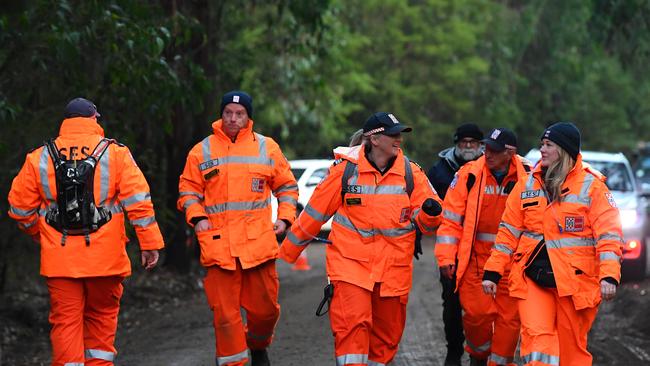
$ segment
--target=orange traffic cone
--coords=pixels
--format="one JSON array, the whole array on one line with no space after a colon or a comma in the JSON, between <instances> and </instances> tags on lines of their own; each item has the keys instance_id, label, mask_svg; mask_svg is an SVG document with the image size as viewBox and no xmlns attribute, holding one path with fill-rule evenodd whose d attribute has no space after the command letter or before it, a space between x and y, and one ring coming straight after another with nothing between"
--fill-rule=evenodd
<instances>
[{"instance_id":1,"label":"orange traffic cone","mask_svg":"<svg viewBox=\"0 0 650 366\"><path fill-rule=\"evenodd\" d=\"M292 270L297 271L307 271L311 269L311 266L309 265L306 250L304 250L297 259L295 263L292 268Z\"/></svg>"}]
</instances>

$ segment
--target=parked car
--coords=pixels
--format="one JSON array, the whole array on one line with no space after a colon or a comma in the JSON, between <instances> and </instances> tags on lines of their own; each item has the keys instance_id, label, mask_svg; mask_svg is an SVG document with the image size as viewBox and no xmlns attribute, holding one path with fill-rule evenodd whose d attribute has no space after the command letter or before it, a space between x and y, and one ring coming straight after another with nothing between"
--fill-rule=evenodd
<instances>
[{"instance_id":1,"label":"parked car","mask_svg":"<svg viewBox=\"0 0 650 366\"><path fill-rule=\"evenodd\" d=\"M586 151L581 151L583 161L587 163L607 177L606 183L612 194L619 210L624 236L624 243L621 247L623 254L622 272L625 278L632 279L641 279L650 274L650 257L647 253L650 249L650 239L648 233L648 217L646 211L646 200L641 194L628 159L621 153L613 153ZM525 157L535 164L542 157L538 149L532 149Z\"/></svg>"},{"instance_id":2,"label":"parked car","mask_svg":"<svg viewBox=\"0 0 650 366\"><path fill-rule=\"evenodd\" d=\"M329 168L332 164L334 160L324 159L308 159L306 160L293 160L289 161L292 172L298 183L299 195L297 208L299 214L307 204L316 187L326 176ZM273 214L272 219L275 223L277 212L277 200L273 196L272 203L272 210ZM321 230L326 231L331 231L331 219L322 226Z\"/></svg>"}]
</instances>

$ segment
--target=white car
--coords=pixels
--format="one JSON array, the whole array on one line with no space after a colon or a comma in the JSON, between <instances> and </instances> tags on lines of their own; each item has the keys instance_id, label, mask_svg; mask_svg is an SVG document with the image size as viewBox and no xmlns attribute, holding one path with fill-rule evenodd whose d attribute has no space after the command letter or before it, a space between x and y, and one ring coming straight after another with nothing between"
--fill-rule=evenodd
<instances>
[{"instance_id":1,"label":"white car","mask_svg":"<svg viewBox=\"0 0 650 366\"><path fill-rule=\"evenodd\" d=\"M305 160L293 160L289 161L292 172L297 181L299 190L298 207L298 215L306 206L315 188L326 176L329 168L332 164L334 160L324 159L309 159ZM273 196L272 203L272 219L274 223L277 215L277 199ZM321 230L326 231L330 231L332 218L322 226Z\"/></svg>"},{"instance_id":2,"label":"white car","mask_svg":"<svg viewBox=\"0 0 650 366\"><path fill-rule=\"evenodd\" d=\"M641 279L650 273L650 258L647 254L650 247L650 239L646 234L646 201L641 195L628 160L622 153L611 153L587 151L581 151L583 160L607 177L606 183L612 194L620 213L625 243L621 247L623 255L622 273L630 279ZM525 157L535 164L542 157L538 149L532 149Z\"/></svg>"}]
</instances>

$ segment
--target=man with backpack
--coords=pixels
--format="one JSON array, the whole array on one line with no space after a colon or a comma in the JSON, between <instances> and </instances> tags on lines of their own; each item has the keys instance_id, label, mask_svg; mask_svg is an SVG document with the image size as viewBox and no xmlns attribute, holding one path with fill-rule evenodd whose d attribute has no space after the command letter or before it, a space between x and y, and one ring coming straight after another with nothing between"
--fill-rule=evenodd
<instances>
[{"instance_id":1,"label":"man with backpack","mask_svg":"<svg viewBox=\"0 0 650 366\"><path fill-rule=\"evenodd\" d=\"M516 299L509 296L507 281L501 281L498 295L494 298L483 293L482 282L483 268L493 248L499 249L499 244L494 244L508 196L517 181L525 176L530 169L530 164L517 154L517 140L515 134L505 127L493 130L485 140L485 154L478 159L464 165L456 174L448 189L443 206L443 220L437 233L435 252L439 267L446 269L450 275L456 275L456 285L463 311L462 319L466 338L466 350L470 355L470 366L497 365L514 366L513 359L519 336L520 326Z\"/></svg>"},{"instance_id":2,"label":"man with backpack","mask_svg":"<svg viewBox=\"0 0 650 366\"><path fill-rule=\"evenodd\" d=\"M380 112L370 116L364 124L361 145L334 149L336 160L328 174L315 190L309 202L284 240L280 250L280 258L293 263L310 242L315 239L322 225L333 216L333 222L326 254L327 270L331 285L326 288L326 298L330 298L330 322L335 341L336 365L385 365L390 363L396 354L405 324L408 296L411 286L415 232L416 224L425 234L432 235L439 223L441 210L440 200L420 167L409 161L400 148L403 133L412 131L391 114Z\"/></svg>"},{"instance_id":3,"label":"man with backpack","mask_svg":"<svg viewBox=\"0 0 650 366\"><path fill-rule=\"evenodd\" d=\"M41 246L41 275L45 276L50 296L50 313L52 352L52 365L112 365L117 353L114 344L123 279L131 273L131 265L126 250L126 236L124 224L125 210L139 240L142 265L147 269L153 268L157 263L164 242L156 221L148 184L127 147L115 141L104 138L104 132L97 120L99 113L91 101L77 97L68 103L58 137L29 152L22 168L13 181L9 196L9 215L18 222L19 228L31 236Z\"/></svg>"}]
</instances>

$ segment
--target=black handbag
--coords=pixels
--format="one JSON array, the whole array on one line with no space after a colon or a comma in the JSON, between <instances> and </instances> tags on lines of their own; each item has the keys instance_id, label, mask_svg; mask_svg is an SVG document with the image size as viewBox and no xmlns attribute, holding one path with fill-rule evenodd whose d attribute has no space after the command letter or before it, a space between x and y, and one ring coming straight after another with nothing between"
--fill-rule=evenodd
<instances>
[{"instance_id":1,"label":"black handbag","mask_svg":"<svg viewBox=\"0 0 650 366\"><path fill-rule=\"evenodd\" d=\"M539 244L535 247L534 252L526 263L525 272L526 276L542 287L549 288L555 288L557 287L551 263L544 240L541 240Z\"/></svg>"}]
</instances>

